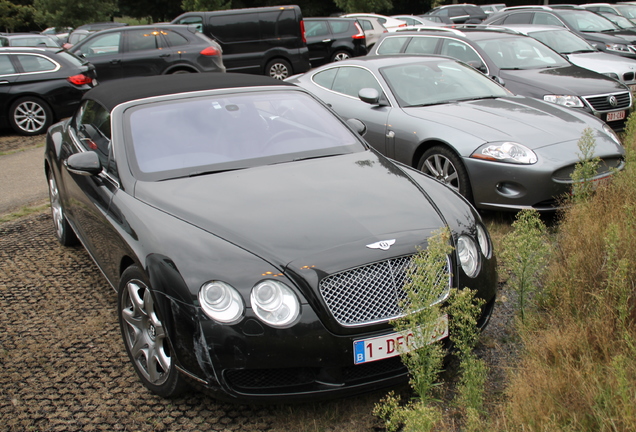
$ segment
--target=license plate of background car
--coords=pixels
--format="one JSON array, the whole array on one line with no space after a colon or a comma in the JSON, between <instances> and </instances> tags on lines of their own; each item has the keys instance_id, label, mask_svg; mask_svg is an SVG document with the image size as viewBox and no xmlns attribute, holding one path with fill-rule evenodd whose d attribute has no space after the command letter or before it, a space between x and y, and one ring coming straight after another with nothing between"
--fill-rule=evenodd
<instances>
[{"instance_id":1,"label":"license plate of background car","mask_svg":"<svg viewBox=\"0 0 636 432\"><path fill-rule=\"evenodd\" d=\"M361 364L393 357L400 355L400 353L412 351L423 346L440 340L448 336L448 317L445 313L432 326L422 326L417 328L416 331L409 331L397 332L381 336L365 339L356 340L353 344L354 350L354 364Z\"/></svg>"},{"instance_id":2,"label":"license plate of background car","mask_svg":"<svg viewBox=\"0 0 636 432\"><path fill-rule=\"evenodd\" d=\"M619 111L615 112L609 112L607 115L606 121L612 121L621 120L625 118L625 111Z\"/></svg>"}]
</instances>

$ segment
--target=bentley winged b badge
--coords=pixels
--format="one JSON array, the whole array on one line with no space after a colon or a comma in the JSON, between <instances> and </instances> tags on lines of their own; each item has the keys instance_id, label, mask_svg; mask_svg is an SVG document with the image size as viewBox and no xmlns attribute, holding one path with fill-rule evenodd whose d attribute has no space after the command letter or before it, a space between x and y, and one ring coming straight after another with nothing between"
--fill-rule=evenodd
<instances>
[{"instance_id":1,"label":"bentley winged b badge","mask_svg":"<svg viewBox=\"0 0 636 432\"><path fill-rule=\"evenodd\" d=\"M386 240L378 241L378 242L366 245L366 247L374 249L388 250L396 241L395 239L390 239L392 240Z\"/></svg>"}]
</instances>

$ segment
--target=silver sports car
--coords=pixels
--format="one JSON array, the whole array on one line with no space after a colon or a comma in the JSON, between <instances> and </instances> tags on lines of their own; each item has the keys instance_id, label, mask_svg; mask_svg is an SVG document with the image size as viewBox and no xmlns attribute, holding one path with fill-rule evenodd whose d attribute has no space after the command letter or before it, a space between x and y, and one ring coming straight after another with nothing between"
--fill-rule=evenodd
<instances>
[{"instance_id":1,"label":"silver sports car","mask_svg":"<svg viewBox=\"0 0 636 432\"><path fill-rule=\"evenodd\" d=\"M357 118L366 124L366 140L386 156L430 174L459 192L481 209L510 209L534 208L541 211L552 210L558 205L558 198L571 190L571 174L579 158L578 142L586 128L590 128L596 141L595 153L601 160L596 178L600 179L611 175L614 169L622 169L624 162L624 149L615 133L602 121L583 112L530 98L515 95L466 64L445 57L421 56L376 56L358 58L327 65L287 80L309 90L328 104L344 119Z\"/></svg>"}]
</instances>

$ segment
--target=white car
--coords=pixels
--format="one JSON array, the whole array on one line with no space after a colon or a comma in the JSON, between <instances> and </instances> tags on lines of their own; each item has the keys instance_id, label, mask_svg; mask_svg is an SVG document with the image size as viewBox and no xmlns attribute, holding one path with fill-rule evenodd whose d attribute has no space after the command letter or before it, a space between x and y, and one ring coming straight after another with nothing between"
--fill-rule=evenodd
<instances>
[{"instance_id":1,"label":"white car","mask_svg":"<svg viewBox=\"0 0 636 432\"><path fill-rule=\"evenodd\" d=\"M401 27L405 27L408 25L405 21L387 16L377 14L365 13L354 13L350 14L342 15L342 17L349 18L375 18L390 32L394 31Z\"/></svg>"},{"instance_id":2,"label":"white car","mask_svg":"<svg viewBox=\"0 0 636 432\"><path fill-rule=\"evenodd\" d=\"M597 49L568 29L556 26L517 24L509 24L504 27L523 34L538 40L567 58L573 64L617 79L627 85L633 93L636 92L636 60L602 52Z\"/></svg>"}]
</instances>

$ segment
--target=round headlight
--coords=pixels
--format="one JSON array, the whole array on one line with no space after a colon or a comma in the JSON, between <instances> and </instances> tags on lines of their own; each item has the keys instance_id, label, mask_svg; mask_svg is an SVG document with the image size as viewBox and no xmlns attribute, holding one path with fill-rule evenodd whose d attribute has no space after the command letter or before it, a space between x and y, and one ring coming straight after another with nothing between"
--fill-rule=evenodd
<instances>
[{"instance_id":1,"label":"round headlight","mask_svg":"<svg viewBox=\"0 0 636 432\"><path fill-rule=\"evenodd\" d=\"M215 320L224 323L230 323L236 321L242 316L244 308L242 297L236 290L226 283L219 281L213 281L205 284L201 287L198 296L200 304L206 315Z\"/></svg>"},{"instance_id":2,"label":"round headlight","mask_svg":"<svg viewBox=\"0 0 636 432\"><path fill-rule=\"evenodd\" d=\"M457 252L461 266L467 276L472 277L476 275L479 265L479 258L477 248L474 241L470 237L463 235L458 238L457 245Z\"/></svg>"},{"instance_id":3,"label":"round headlight","mask_svg":"<svg viewBox=\"0 0 636 432\"><path fill-rule=\"evenodd\" d=\"M300 310L300 305L298 299L291 289L284 284L274 280L265 280L253 287L250 298L253 309L256 315L264 322L274 327L283 327L291 323L298 317Z\"/></svg>"},{"instance_id":4,"label":"round headlight","mask_svg":"<svg viewBox=\"0 0 636 432\"><path fill-rule=\"evenodd\" d=\"M490 257L491 250L489 238L486 232L485 228L478 224L477 227L477 237L478 243L482 253L486 258Z\"/></svg>"}]
</instances>

